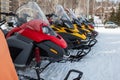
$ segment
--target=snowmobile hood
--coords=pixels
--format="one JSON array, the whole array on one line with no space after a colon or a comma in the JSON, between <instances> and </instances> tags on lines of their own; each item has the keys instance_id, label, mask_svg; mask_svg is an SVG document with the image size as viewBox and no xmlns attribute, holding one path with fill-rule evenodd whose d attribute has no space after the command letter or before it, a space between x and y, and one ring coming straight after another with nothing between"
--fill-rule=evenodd
<instances>
[{"instance_id":1,"label":"snowmobile hood","mask_svg":"<svg viewBox=\"0 0 120 80\"><path fill-rule=\"evenodd\" d=\"M41 20L37 19L36 20L32 20L26 23L25 23L19 27L23 29L24 27L24 29L27 28L31 29L31 30L40 32L42 27L45 26L49 27L48 26L48 24Z\"/></svg>"}]
</instances>

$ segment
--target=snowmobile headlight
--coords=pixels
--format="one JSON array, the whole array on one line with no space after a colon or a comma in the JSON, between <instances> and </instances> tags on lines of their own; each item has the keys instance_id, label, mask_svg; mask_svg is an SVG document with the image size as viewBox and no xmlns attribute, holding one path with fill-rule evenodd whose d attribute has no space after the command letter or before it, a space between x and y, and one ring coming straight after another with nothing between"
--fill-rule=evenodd
<instances>
[{"instance_id":1,"label":"snowmobile headlight","mask_svg":"<svg viewBox=\"0 0 120 80\"><path fill-rule=\"evenodd\" d=\"M49 31L48 27L42 27L42 29L43 33L48 34L49 32Z\"/></svg>"}]
</instances>

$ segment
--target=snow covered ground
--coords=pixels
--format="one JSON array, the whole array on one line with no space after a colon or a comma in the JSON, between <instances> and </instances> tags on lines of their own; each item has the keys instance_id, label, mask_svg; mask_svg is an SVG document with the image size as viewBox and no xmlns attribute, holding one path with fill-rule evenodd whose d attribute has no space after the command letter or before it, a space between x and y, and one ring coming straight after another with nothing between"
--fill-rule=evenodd
<instances>
[{"instance_id":1,"label":"snow covered ground","mask_svg":"<svg viewBox=\"0 0 120 80\"><path fill-rule=\"evenodd\" d=\"M89 54L81 60L82 61L72 63L68 62L66 63L54 63L50 65L49 66L42 74L41 72L41 77L42 77L46 80L64 80L65 77L67 73L70 69L74 69L79 70L83 72L83 76L82 76L81 80L120 80L120 49L120 28L113 29L97 28L96 29L99 33L98 38L97 36L98 43L94 46ZM75 78L76 75L74 73L69 80L72 80L73 76Z\"/></svg>"}]
</instances>

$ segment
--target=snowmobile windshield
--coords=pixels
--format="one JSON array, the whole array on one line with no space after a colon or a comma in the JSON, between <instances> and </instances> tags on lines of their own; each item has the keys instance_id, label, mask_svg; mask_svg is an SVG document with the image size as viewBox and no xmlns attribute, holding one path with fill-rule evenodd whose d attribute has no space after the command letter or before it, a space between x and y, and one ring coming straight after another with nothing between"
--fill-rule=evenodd
<instances>
[{"instance_id":1,"label":"snowmobile windshield","mask_svg":"<svg viewBox=\"0 0 120 80\"><path fill-rule=\"evenodd\" d=\"M81 23L76 16L74 12L70 9L69 12L70 17L74 23L78 25L79 26L81 26Z\"/></svg>"},{"instance_id":2,"label":"snowmobile windshield","mask_svg":"<svg viewBox=\"0 0 120 80\"><path fill-rule=\"evenodd\" d=\"M74 19L78 19L73 11L70 9L69 12L71 18Z\"/></svg>"},{"instance_id":3,"label":"snowmobile windshield","mask_svg":"<svg viewBox=\"0 0 120 80\"><path fill-rule=\"evenodd\" d=\"M69 17L62 6L61 5L57 5L55 8L55 12L59 19L63 21L65 25L66 23L67 25L66 26L69 28L74 28L72 22L71 22Z\"/></svg>"},{"instance_id":4,"label":"snowmobile windshield","mask_svg":"<svg viewBox=\"0 0 120 80\"><path fill-rule=\"evenodd\" d=\"M18 16L18 22L21 22L22 24L32 20L39 19L47 23L48 25L49 23L45 15L39 6L36 2L30 1L32 2L28 2L28 3L23 5L17 9L16 13Z\"/></svg>"},{"instance_id":5,"label":"snowmobile windshield","mask_svg":"<svg viewBox=\"0 0 120 80\"><path fill-rule=\"evenodd\" d=\"M45 15L37 3L33 1L28 2L27 4L25 4L17 9L16 13L18 16L17 20L18 18L18 23L20 23L20 25L26 23L25 26L26 27L36 31L40 31L40 27L42 27L42 29L43 33L52 35L56 36L57 34L56 35L55 31L53 31L49 24L49 23ZM44 27L45 26L47 27Z\"/></svg>"},{"instance_id":6,"label":"snowmobile windshield","mask_svg":"<svg viewBox=\"0 0 120 80\"><path fill-rule=\"evenodd\" d=\"M85 25L88 25L88 21L87 18L84 17L82 18Z\"/></svg>"},{"instance_id":7,"label":"snowmobile windshield","mask_svg":"<svg viewBox=\"0 0 120 80\"><path fill-rule=\"evenodd\" d=\"M80 22L86 24L84 25L88 25L88 24L85 19L84 17L80 17L79 20Z\"/></svg>"}]
</instances>

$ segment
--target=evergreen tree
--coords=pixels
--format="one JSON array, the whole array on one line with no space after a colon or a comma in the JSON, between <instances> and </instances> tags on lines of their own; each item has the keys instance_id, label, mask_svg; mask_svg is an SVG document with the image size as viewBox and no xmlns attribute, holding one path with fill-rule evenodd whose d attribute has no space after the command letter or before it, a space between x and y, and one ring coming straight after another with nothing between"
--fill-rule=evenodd
<instances>
[{"instance_id":1,"label":"evergreen tree","mask_svg":"<svg viewBox=\"0 0 120 80\"><path fill-rule=\"evenodd\" d=\"M111 21L115 22L116 20L116 14L114 8L112 8L112 11L110 15L109 21Z\"/></svg>"},{"instance_id":2,"label":"evergreen tree","mask_svg":"<svg viewBox=\"0 0 120 80\"><path fill-rule=\"evenodd\" d=\"M116 13L115 12L114 8L113 11L112 11L110 16L109 21L112 21L118 24L119 26L120 24L120 4L119 2L119 7Z\"/></svg>"},{"instance_id":3,"label":"evergreen tree","mask_svg":"<svg viewBox=\"0 0 120 80\"><path fill-rule=\"evenodd\" d=\"M120 26L120 4L119 2L119 7L116 14L116 20L117 24L119 24Z\"/></svg>"}]
</instances>

